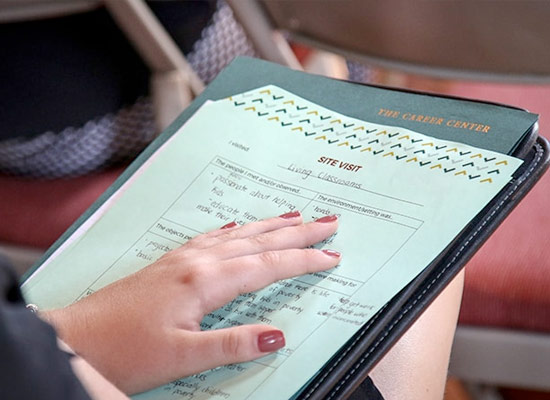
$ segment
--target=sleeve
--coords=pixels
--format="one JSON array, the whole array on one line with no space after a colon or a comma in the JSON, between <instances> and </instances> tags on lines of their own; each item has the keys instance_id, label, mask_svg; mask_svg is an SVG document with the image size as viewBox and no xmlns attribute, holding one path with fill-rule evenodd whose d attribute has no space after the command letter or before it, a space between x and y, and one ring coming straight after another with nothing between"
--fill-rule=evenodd
<instances>
[{"instance_id":1,"label":"sleeve","mask_svg":"<svg viewBox=\"0 0 550 400\"><path fill-rule=\"evenodd\" d=\"M367 377L349 398L348 400L384 400L383 396L379 391L370 377Z\"/></svg>"},{"instance_id":2,"label":"sleeve","mask_svg":"<svg viewBox=\"0 0 550 400\"><path fill-rule=\"evenodd\" d=\"M0 391L3 399L29 399L48 400L52 399L86 400L90 399L80 382L74 374L69 363L69 355L59 350L54 330L26 308L14 273L4 260L0 257Z\"/></svg>"}]
</instances>

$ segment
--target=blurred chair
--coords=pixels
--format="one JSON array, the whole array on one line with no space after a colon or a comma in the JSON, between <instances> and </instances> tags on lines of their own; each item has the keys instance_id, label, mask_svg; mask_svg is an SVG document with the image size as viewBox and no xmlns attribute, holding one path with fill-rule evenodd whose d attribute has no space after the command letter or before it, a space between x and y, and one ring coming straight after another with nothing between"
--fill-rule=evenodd
<instances>
[{"instance_id":1,"label":"blurred chair","mask_svg":"<svg viewBox=\"0 0 550 400\"><path fill-rule=\"evenodd\" d=\"M43 253L115 180L124 169L119 167L83 176L72 178L63 178L52 180L40 180L16 177L0 174L0 251L7 256L19 274L24 273L30 266L34 264Z\"/></svg>"},{"instance_id":2,"label":"blurred chair","mask_svg":"<svg viewBox=\"0 0 550 400\"><path fill-rule=\"evenodd\" d=\"M528 82L550 82L550 55L546 40L550 34L550 27L547 23L550 10L544 2L532 2L512 1L493 4L489 2L463 2L455 4L447 2L427 2L420 4L403 0L388 2L349 0L322 2L314 0L303 0L296 2L289 0L227 0L263 58L294 67L299 65L285 42L284 38L343 55L349 59L362 61L369 65L438 77L498 80Z\"/></svg>"},{"instance_id":3,"label":"blurred chair","mask_svg":"<svg viewBox=\"0 0 550 400\"><path fill-rule=\"evenodd\" d=\"M0 251L6 254L19 273L26 271L41 255L116 179L125 168L116 167L78 177L49 180L41 180L0 174ZM61 3L51 0L37 2L25 0L21 2L6 2L0 5L0 22L6 23L59 16L89 11L105 5L151 71L151 92L158 131L164 129L203 89L204 85L189 65L180 50L143 0L80 0L68 3Z\"/></svg>"},{"instance_id":4,"label":"blurred chair","mask_svg":"<svg viewBox=\"0 0 550 400\"><path fill-rule=\"evenodd\" d=\"M477 79L488 82L523 83L550 83L550 54L548 43L550 36L550 3L513 1L501 2L413 2L406 0L384 2L365 0L316 1L262 0L228 0L236 16L263 58L295 68L302 68L289 48L289 41L328 51L373 67L451 80L450 95L457 81ZM550 390L550 229L550 208L546 202L550 192L550 177L543 178L466 267L466 280L462 308L451 359L450 373L466 381L484 385L493 385ZM469 92L457 90L461 96L468 97ZM542 126L542 135L550 127ZM488 100L499 101L499 97Z\"/></svg>"}]
</instances>

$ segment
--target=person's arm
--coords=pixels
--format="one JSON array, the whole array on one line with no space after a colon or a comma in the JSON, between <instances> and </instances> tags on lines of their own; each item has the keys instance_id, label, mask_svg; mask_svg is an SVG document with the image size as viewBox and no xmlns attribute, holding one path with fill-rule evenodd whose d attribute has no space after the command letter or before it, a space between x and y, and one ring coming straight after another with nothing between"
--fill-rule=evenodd
<instances>
[{"instance_id":1,"label":"person's arm","mask_svg":"<svg viewBox=\"0 0 550 400\"><path fill-rule=\"evenodd\" d=\"M81 381L76 377L70 363L72 356L60 346L52 327L40 320L31 310L36 310L32 307L27 308L23 297L19 289L19 283L16 275L7 259L0 254L0 391L2 399L45 399L90 400L89 395Z\"/></svg>"},{"instance_id":2,"label":"person's arm","mask_svg":"<svg viewBox=\"0 0 550 400\"><path fill-rule=\"evenodd\" d=\"M460 272L434 301L372 371L370 375L385 399L432 400L439 400L443 399L452 344L457 323L464 281L464 272Z\"/></svg>"},{"instance_id":3,"label":"person's arm","mask_svg":"<svg viewBox=\"0 0 550 400\"><path fill-rule=\"evenodd\" d=\"M300 213L290 213L279 217L240 226L228 226L192 239L181 247L166 254L156 262L134 274L110 285L66 308L44 312L43 317L56 328L59 337L109 381L126 393L137 393L186 376L226 364L249 361L284 347L284 335L276 327L265 325L244 325L220 330L200 331L200 324L204 316L244 293L255 291L276 281L307 273L328 269L337 265L341 257L338 252L307 248L333 234L337 227L337 217L325 217L315 222L304 224Z\"/></svg>"},{"instance_id":4,"label":"person's arm","mask_svg":"<svg viewBox=\"0 0 550 400\"><path fill-rule=\"evenodd\" d=\"M71 368L89 396L94 400L129 400L129 397L117 388L94 368L84 359L76 355L74 355L70 360ZM61 350L67 353L74 353L70 347L58 338L58 345Z\"/></svg>"}]
</instances>

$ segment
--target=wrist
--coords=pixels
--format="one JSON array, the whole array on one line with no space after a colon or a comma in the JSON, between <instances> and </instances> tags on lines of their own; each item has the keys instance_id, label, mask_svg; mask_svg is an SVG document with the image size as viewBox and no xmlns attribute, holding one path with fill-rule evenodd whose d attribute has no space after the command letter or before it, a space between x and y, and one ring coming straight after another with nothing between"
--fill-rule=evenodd
<instances>
[{"instance_id":1,"label":"wrist","mask_svg":"<svg viewBox=\"0 0 550 400\"><path fill-rule=\"evenodd\" d=\"M68 348L70 348L72 353L81 353L78 348L78 338L81 336L82 332L78 332L79 330L80 324L72 310L70 305L69 307L58 309L42 311L40 310L37 314L41 319L53 327L59 340Z\"/></svg>"}]
</instances>

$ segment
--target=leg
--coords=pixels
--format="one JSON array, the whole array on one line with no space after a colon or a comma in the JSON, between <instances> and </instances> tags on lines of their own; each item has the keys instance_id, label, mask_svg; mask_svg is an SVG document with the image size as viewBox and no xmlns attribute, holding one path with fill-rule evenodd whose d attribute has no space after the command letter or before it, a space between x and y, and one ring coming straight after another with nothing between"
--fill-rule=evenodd
<instances>
[{"instance_id":1,"label":"leg","mask_svg":"<svg viewBox=\"0 0 550 400\"><path fill-rule=\"evenodd\" d=\"M370 374L374 382L386 400L402 399L417 400L442 399L444 394L449 358L458 316L464 280L463 270L449 285L380 362Z\"/></svg>"}]
</instances>

